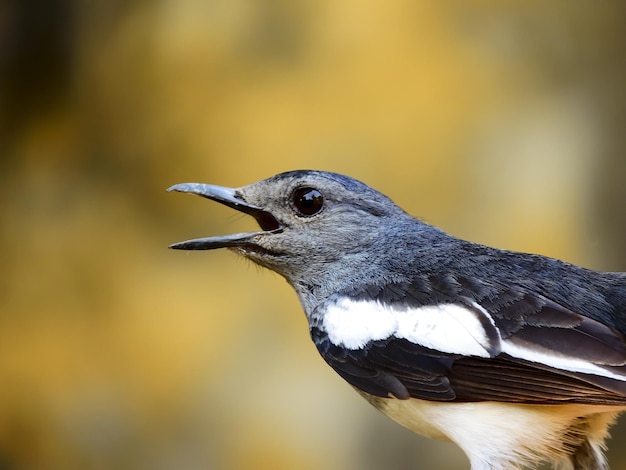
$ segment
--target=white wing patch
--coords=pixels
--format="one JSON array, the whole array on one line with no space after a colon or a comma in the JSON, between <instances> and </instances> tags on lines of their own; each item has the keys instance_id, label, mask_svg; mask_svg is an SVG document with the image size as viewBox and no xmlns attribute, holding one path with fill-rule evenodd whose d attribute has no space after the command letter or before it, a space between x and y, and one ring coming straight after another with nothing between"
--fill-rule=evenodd
<instances>
[{"instance_id":1,"label":"white wing patch","mask_svg":"<svg viewBox=\"0 0 626 470\"><path fill-rule=\"evenodd\" d=\"M502 352L514 357L532 362L544 364L553 368L567 371L588 374L610 378L622 381L626 381L626 376L622 374L617 374L609 370L603 368L591 362L581 359L569 356L561 356L557 354L548 354L544 352L518 346L506 340L502 345Z\"/></svg>"},{"instance_id":2,"label":"white wing patch","mask_svg":"<svg viewBox=\"0 0 626 470\"><path fill-rule=\"evenodd\" d=\"M456 304L447 304L414 308L397 309L374 301L354 301L347 298L343 298L328 307L324 315L323 326L333 344L353 350L363 348L368 342L385 339L392 337L403 338L425 347L448 353L482 357L491 357L490 351L494 347L489 341L489 337L477 315L487 313L482 309L478 312ZM489 322L493 324L491 318L487 315Z\"/></svg>"},{"instance_id":3,"label":"white wing patch","mask_svg":"<svg viewBox=\"0 0 626 470\"><path fill-rule=\"evenodd\" d=\"M327 308L323 318L323 326L333 344L354 350L362 348L370 341L386 339L394 335L397 330L397 323L394 310L382 306L379 302L353 301L347 298L343 298Z\"/></svg>"},{"instance_id":4,"label":"white wing patch","mask_svg":"<svg viewBox=\"0 0 626 470\"><path fill-rule=\"evenodd\" d=\"M502 338L492 318L484 308L474 302L473 309L457 304L445 304L412 308L396 308L373 301L354 301L346 297L338 300L327 307L323 317L323 326L333 344L352 350L362 349L370 341L382 340L394 337L408 340L413 343L445 353L488 358L504 353L516 358L570 372L596 375L626 382L626 375L615 372L583 359L559 354L557 350L552 354L544 350L521 346ZM495 342L485 329L485 321L497 331L500 340Z\"/></svg>"}]
</instances>

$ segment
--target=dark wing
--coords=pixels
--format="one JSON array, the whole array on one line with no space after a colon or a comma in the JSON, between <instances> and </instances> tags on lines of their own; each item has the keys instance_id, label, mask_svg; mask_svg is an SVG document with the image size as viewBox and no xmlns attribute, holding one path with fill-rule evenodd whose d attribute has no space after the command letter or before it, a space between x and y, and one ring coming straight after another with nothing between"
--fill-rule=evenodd
<instances>
[{"instance_id":1,"label":"dark wing","mask_svg":"<svg viewBox=\"0 0 626 470\"><path fill-rule=\"evenodd\" d=\"M463 402L492 401L533 404L551 404L578 403L612 405L626 405L626 385L609 379L581 374L566 373L540 364L528 362L503 355L490 359L456 357L425 349L404 339L391 339L386 341L373 344L364 349L355 351L343 350L333 345L318 345L323 358L346 381L361 391L380 397L395 397L401 399L415 398L433 401L458 401Z\"/></svg>"},{"instance_id":2,"label":"dark wing","mask_svg":"<svg viewBox=\"0 0 626 470\"><path fill-rule=\"evenodd\" d=\"M382 397L394 396L401 399L416 397L437 401L453 401L456 396L450 385L448 375L454 362L453 358L409 342L403 339L392 339L373 343L362 349L351 350L334 345L323 331L313 327L311 331L312 338L324 360L343 378L354 387L369 394Z\"/></svg>"},{"instance_id":3,"label":"dark wing","mask_svg":"<svg viewBox=\"0 0 626 470\"><path fill-rule=\"evenodd\" d=\"M319 351L329 365L346 380L360 390L380 397L415 398L439 401L493 401L538 404L573 403L602 404L626 404L626 343L624 335L596 321L578 314L542 296L511 287L481 298L480 304L470 297L465 297L466 308L479 309L498 330L501 340L492 357L474 357L430 349L419 343L419 338L411 340L393 335L385 339L371 342L359 349L349 349L333 343L322 328L313 327L311 333ZM392 290L376 288L369 291L368 299L395 303L405 309L414 309L417 314L423 305L411 289L393 286ZM440 288L438 301L445 303L448 296Z\"/></svg>"},{"instance_id":4,"label":"dark wing","mask_svg":"<svg viewBox=\"0 0 626 470\"><path fill-rule=\"evenodd\" d=\"M540 364L527 362L502 355L493 359L465 358L456 361L450 376L451 387L456 393L456 401L491 401L533 404L557 404L572 403L606 405L626 405L626 387L623 383L594 376L585 376L581 374L571 374L541 366Z\"/></svg>"}]
</instances>

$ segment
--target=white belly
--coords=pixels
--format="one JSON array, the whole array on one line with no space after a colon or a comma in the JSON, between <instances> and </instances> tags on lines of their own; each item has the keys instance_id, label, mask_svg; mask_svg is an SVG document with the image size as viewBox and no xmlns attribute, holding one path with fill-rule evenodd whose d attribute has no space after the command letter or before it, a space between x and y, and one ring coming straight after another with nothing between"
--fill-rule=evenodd
<instances>
[{"instance_id":1,"label":"white belly","mask_svg":"<svg viewBox=\"0 0 626 470\"><path fill-rule=\"evenodd\" d=\"M558 462L566 466L567 444L579 445L581 438L586 437L600 448L608 434L608 428L625 407L577 405L525 405L493 402L459 403L436 402L414 399L407 400L387 399L365 396L371 403L398 423L417 433L428 437L453 441L462 448L472 463L472 469L506 469L515 468L522 463L535 465L543 461Z\"/></svg>"}]
</instances>

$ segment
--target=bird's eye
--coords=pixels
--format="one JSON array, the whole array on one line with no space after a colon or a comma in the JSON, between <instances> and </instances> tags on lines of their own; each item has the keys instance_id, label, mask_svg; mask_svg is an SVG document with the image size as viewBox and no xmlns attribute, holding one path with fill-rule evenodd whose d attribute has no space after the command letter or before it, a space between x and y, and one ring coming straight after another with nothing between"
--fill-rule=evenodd
<instances>
[{"instance_id":1,"label":"bird's eye","mask_svg":"<svg viewBox=\"0 0 626 470\"><path fill-rule=\"evenodd\" d=\"M316 189L306 187L308 188L301 188L295 191L293 197L293 204L300 215L310 217L320 212L324 203L324 199L321 193Z\"/></svg>"}]
</instances>

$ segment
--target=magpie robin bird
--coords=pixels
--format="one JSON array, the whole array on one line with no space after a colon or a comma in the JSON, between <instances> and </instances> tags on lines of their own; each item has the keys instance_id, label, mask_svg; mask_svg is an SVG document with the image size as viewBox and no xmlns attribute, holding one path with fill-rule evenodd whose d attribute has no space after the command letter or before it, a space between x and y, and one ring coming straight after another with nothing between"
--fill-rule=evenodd
<instances>
[{"instance_id":1,"label":"magpie robin bird","mask_svg":"<svg viewBox=\"0 0 626 470\"><path fill-rule=\"evenodd\" d=\"M406 427L424 436L452 440L468 455L473 470L499 470L548 462L569 469L608 469L604 453L608 429L626 405L626 273L597 272L546 257L496 249L458 239L407 214L384 195L351 178L321 171L291 171L236 189L196 183L177 184L168 190L197 194L253 216L262 229L255 232L195 239L170 245L173 249L204 250L226 247L283 276L295 289L308 319L311 337L324 360L376 408Z\"/></svg>"}]
</instances>

